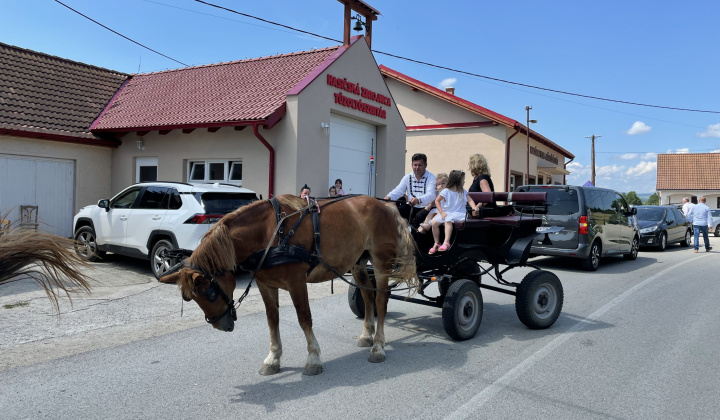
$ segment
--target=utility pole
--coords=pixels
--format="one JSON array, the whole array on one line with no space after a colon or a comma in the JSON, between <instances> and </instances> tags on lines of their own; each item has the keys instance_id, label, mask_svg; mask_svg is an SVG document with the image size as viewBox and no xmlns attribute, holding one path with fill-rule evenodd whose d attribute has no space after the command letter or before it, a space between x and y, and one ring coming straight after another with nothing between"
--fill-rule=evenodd
<instances>
[{"instance_id":1,"label":"utility pole","mask_svg":"<svg viewBox=\"0 0 720 420\"><path fill-rule=\"evenodd\" d=\"M527 114L527 121L526 146L527 144L526 151L526 168L525 181L525 185L529 185L529 157L530 153L529 149L530 127L530 123L537 123L537 120L530 120L529 113L533 106L527 106L525 107Z\"/></svg>"},{"instance_id":2,"label":"utility pole","mask_svg":"<svg viewBox=\"0 0 720 420\"><path fill-rule=\"evenodd\" d=\"M591 157L591 183L595 186L596 186L595 181L595 139L598 138L602 137L602 135L597 135L597 136L593 134L594 135L584 137L587 138L591 138L592 140Z\"/></svg>"}]
</instances>

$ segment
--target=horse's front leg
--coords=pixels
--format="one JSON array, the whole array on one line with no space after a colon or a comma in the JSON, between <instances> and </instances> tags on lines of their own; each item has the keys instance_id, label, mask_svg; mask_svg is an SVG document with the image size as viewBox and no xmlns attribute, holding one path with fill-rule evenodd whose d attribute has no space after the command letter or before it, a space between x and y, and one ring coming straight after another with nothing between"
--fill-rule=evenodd
<instances>
[{"instance_id":1,"label":"horse's front leg","mask_svg":"<svg viewBox=\"0 0 720 420\"><path fill-rule=\"evenodd\" d=\"M307 361L303 371L303 375L317 375L322 373L322 364L320 358L321 351L312 329L312 318L309 303L306 278L302 277L294 280L290 280L289 291L292 300L295 307L299 323L305 335L307 343L308 355Z\"/></svg>"},{"instance_id":2,"label":"horse's front leg","mask_svg":"<svg viewBox=\"0 0 720 420\"><path fill-rule=\"evenodd\" d=\"M363 298L365 308L365 312L363 330L358 342L358 347L371 347L373 344L373 336L375 332L374 305L375 294L372 290L360 289L360 292ZM374 287L370 281L367 269L367 260L360 260L357 265L352 267L351 271L356 284L365 287L373 288Z\"/></svg>"},{"instance_id":3,"label":"horse's front leg","mask_svg":"<svg viewBox=\"0 0 720 420\"><path fill-rule=\"evenodd\" d=\"M277 374L280 369L282 351L282 347L279 330L279 297L277 288L270 288L259 283L257 284L265 305L270 337L270 352L264 361L259 373L264 376Z\"/></svg>"}]
</instances>

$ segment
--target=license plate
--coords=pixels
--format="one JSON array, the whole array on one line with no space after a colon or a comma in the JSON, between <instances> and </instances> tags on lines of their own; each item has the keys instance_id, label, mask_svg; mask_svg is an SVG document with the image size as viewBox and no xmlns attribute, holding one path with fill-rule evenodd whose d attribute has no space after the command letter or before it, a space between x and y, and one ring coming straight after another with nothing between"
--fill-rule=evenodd
<instances>
[{"instance_id":1,"label":"license plate","mask_svg":"<svg viewBox=\"0 0 720 420\"><path fill-rule=\"evenodd\" d=\"M537 227L536 230L538 232L545 232L550 230L553 228L550 226L540 226L542 227Z\"/></svg>"}]
</instances>

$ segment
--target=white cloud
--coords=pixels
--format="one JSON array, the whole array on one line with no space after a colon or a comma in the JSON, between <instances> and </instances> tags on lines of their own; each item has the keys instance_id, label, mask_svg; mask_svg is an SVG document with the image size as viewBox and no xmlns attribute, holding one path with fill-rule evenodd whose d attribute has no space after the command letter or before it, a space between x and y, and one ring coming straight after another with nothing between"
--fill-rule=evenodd
<instances>
[{"instance_id":1,"label":"white cloud","mask_svg":"<svg viewBox=\"0 0 720 420\"><path fill-rule=\"evenodd\" d=\"M689 153L689 148L679 148L681 149L677 149L674 151L671 149L670 149L665 153L674 154L685 154Z\"/></svg>"},{"instance_id":2,"label":"white cloud","mask_svg":"<svg viewBox=\"0 0 720 420\"><path fill-rule=\"evenodd\" d=\"M636 121L629 130L626 131L626 134L631 135L645 134L651 131L652 127L648 126L644 123L640 121Z\"/></svg>"},{"instance_id":3,"label":"white cloud","mask_svg":"<svg viewBox=\"0 0 720 420\"><path fill-rule=\"evenodd\" d=\"M642 160L656 159L658 153L648 152L643 154L633 153L628 153L618 156L619 159L623 160L627 160L644 159Z\"/></svg>"},{"instance_id":4,"label":"white cloud","mask_svg":"<svg viewBox=\"0 0 720 420\"><path fill-rule=\"evenodd\" d=\"M619 158L623 160L630 160L637 159L639 156L639 154L633 153L628 153L626 154L620 155Z\"/></svg>"},{"instance_id":5,"label":"white cloud","mask_svg":"<svg viewBox=\"0 0 720 420\"><path fill-rule=\"evenodd\" d=\"M438 85L438 88L443 89L443 90L448 87L452 87L457 83L457 79L455 78L445 78L447 79L443 79Z\"/></svg>"},{"instance_id":6,"label":"white cloud","mask_svg":"<svg viewBox=\"0 0 720 420\"><path fill-rule=\"evenodd\" d=\"M720 138L720 123L717 124L709 125L704 132L700 133L696 133L696 136L705 138L708 137L713 137Z\"/></svg>"},{"instance_id":7,"label":"white cloud","mask_svg":"<svg viewBox=\"0 0 720 420\"><path fill-rule=\"evenodd\" d=\"M650 173L656 171L657 167L657 162L643 161L639 163L634 167L630 168L625 172L625 176L638 176Z\"/></svg>"}]
</instances>

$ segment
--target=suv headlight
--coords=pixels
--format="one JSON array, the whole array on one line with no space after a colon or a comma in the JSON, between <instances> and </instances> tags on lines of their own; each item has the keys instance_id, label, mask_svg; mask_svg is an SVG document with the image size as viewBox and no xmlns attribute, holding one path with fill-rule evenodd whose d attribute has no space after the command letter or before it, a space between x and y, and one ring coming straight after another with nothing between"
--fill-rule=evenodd
<instances>
[{"instance_id":1,"label":"suv headlight","mask_svg":"<svg viewBox=\"0 0 720 420\"><path fill-rule=\"evenodd\" d=\"M658 226L656 225L654 226L648 227L640 230L640 232L641 234L650 233L654 232L658 230Z\"/></svg>"}]
</instances>

